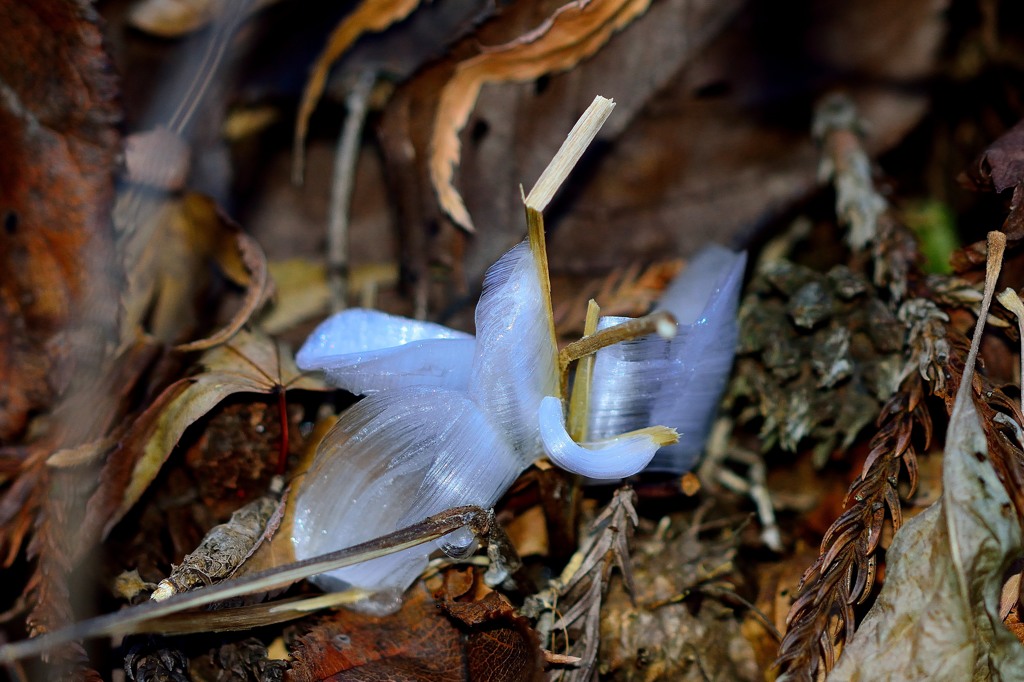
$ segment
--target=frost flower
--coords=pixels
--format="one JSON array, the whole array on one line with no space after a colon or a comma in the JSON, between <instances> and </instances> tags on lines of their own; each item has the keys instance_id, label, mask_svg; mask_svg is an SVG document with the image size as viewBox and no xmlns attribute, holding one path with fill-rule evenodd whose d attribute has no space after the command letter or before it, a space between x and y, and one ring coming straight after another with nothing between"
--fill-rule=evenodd
<instances>
[{"instance_id":1,"label":"frost flower","mask_svg":"<svg viewBox=\"0 0 1024 682\"><path fill-rule=\"evenodd\" d=\"M439 326L358 309L342 312L323 323L301 349L296 360L303 369L322 369L338 387L369 396L347 410L321 444L314 463L299 490L292 539L299 560L369 540L455 506L471 504L490 508L542 449L541 423L547 443L558 449L561 462L595 453L570 441L562 420L556 348L539 236L540 246L525 241L504 255L487 271L476 315L476 339ZM324 588L335 589L352 586L397 597L424 569L430 549L421 546L316 577ZM602 456L614 453L618 466L608 474L621 477L642 470L659 446L675 439L673 431L664 428L592 445ZM438 542L448 552L458 552L472 544L468 534L455 533ZM382 610L398 604L385 598L377 602Z\"/></svg>"}]
</instances>

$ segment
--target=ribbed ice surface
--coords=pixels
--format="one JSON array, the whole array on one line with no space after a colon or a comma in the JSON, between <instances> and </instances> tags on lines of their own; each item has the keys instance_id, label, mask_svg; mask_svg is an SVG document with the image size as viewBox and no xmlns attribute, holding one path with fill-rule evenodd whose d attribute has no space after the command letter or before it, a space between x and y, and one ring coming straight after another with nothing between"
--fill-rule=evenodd
<instances>
[{"instance_id":1,"label":"ribbed ice surface","mask_svg":"<svg viewBox=\"0 0 1024 682\"><path fill-rule=\"evenodd\" d=\"M442 327L363 310L350 310L330 318L317 329L298 354L300 367L323 369L333 384L369 396L347 410L319 447L314 465L299 489L293 540L297 558L309 558L375 538L455 506L470 504L491 507L538 453L538 407L546 391L556 391L555 356L534 256L524 243L507 253L488 271L477 313L478 340ZM327 590L353 586L394 596L401 593L421 572L434 545L425 545L315 577ZM362 609L380 612L399 606L397 598L361 602ZM459 550L472 539L458 531L435 545Z\"/></svg>"},{"instance_id":2,"label":"ribbed ice surface","mask_svg":"<svg viewBox=\"0 0 1024 682\"><path fill-rule=\"evenodd\" d=\"M414 387L368 397L345 412L319 448L317 459L299 488L293 532L293 542L297 559L305 559L373 539L455 506L469 504L491 507L520 473L518 461L502 436L495 431L465 393L438 388ZM404 590L421 573L434 546L427 544L315 577L315 581L327 590L355 586L370 590Z\"/></svg>"},{"instance_id":3,"label":"ribbed ice surface","mask_svg":"<svg viewBox=\"0 0 1024 682\"><path fill-rule=\"evenodd\" d=\"M353 393L369 395L384 390L406 386L423 385L465 389L468 383L475 344L472 336L440 325L391 315L373 310L354 308L333 315L320 324L303 345L296 357L297 365L304 370L321 370L332 384Z\"/></svg>"},{"instance_id":4,"label":"ribbed ice surface","mask_svg":"<svg viewBox=\"0 0 1024 682\"><path fill-rule=\"evenodd\" d=\"M536 261L527 243L523 242L508 252L486 272L482 294L476 310L477 347L470 382L470 394L493 421L495 427L507 434L511 443L521 457L521 467L525 469L537 455L538 437L537 415L541 400L546 396L558 394L555 350L551 337L546 305L540 286Z\"/></svg>"},{"instance_id":5,"label":"ribbed ice surface","mask_svg":"<svg viewBox=\"0 0 1024 682\"><path fill-rule=\"evenodd\" d=\"M670 340L651 335L603 349L597 353L591 390L588 438L599 439L652 425L664 425L678 430L679 443L658 450L647 470L681 473L689 470L699 458L731 368L738 335L736 313L746 257L715 245L701 251L678 278L670 285L657 307L672 313L680 323L676 337ZM602 328L622 322L626 318L603 318L598 326Z\"/></svg>"},{"instance_id":6,"label":"ribbed ice surface","mask_svg":"<svg viewBox=\"0 0 1024 682\"><path fill-rule=\"evenodd\" d=\"M661 304L686 323L671 342L652 336L600 351L596 361L589 440L610 442L573 443L566 432L558 392L555 354L536 261L525 242L511 250L488 270L476 313L477 339L440 326L358 309L338 314L321 325L298 353L300 367L323 369L333 384L369 396L347 410L319 447L315 463L299 489L293 539L298 558L308 558L375 538L454 506L469 504L491 507L544 445L558 465L594 478L616 478L632 474L646 463L656 446L648 435L614 438L623 433L660 423L680 430L684 445L658 451L652 465L673 471L689 468L700 449L731 364L736 338L735 309L745 257L722 250L697 257ZM361 604L364 609L380 611L398 607L397 597L421 572L434 545L425 545L316 577L326 589L355 586L393 597ZM457 548L470 540L464 532L443 539Z\"/></svg>"}]
</instances>

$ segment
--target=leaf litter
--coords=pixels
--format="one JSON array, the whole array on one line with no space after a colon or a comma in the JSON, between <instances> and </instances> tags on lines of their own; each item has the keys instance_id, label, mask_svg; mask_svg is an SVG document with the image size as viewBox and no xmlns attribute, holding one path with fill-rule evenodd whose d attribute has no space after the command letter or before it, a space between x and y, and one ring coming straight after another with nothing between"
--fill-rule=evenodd
<instances>
[{"instance_id":1,"label":"leaf litter","mask_svg":"<svg viewBox=\"0 0 1024 682\"><path fill-rule=\"evenodd\" d=\"M1017 331L1005 311L992 310L976 368L983 309L973 347L964 335L978 314L983 242L953 252L956 275L932 276L919 271L916 238L899 224L902 187L889 187L873 165L879 139L898 140L923 109L908 93L900 116L864 95L863 80L851 84L862 113L814 128L836 191L794 210L808 218L773 224L746 292L742 321L743 347L712 454L694 476L643 478L616 492L583 486L538 464L498 503L498 517L527 551L498 588L488 586L483 569L512 555L492 525L487 556L432 561L426 573L432 593L415 584L402 610L390 617L307 613L339 604L296 579L443 534L472 518L481 533L490 522L481 511L444 514L295 574L281 568L289 515L270 489L278 467L299 486L303 459L351 398L298 373L283 337L297 342L326 305L325 282L335 276L313 250L302 258L320 271L284 270L213 201L188 192L205 150L167 166L130 164L136 198L156 199L140 232L110 233L130 284L111 315L97 375L60 380L64 322L16 316L5 294L7 400L0 407L0 513L5 564L24 574L3 620L7 641L55 630L58 636L3 648L3 658L101 632L134 633L111 658L136 679L207 679L227 674L321 679L428 674L429 679L525 679L543 674L563 679L760 679L765 672L792 680L876 674L926 677L937 668L983 679L1020 677L1019 578L1021 487ZM402 226L401 252L373 284L348 289L370 305L454 320L464 313L468 286L513 233L500 217L515 188L486 184L502 172L524 179L518 156L555 133L578 99L591 94L585 75L637 54L637 35L659 45L656 24L683 3L591 3L497 3L467 27L428 38L450 54L431 54L374 89L368 116L382 123L380 142ZM808 192L814 172L806 103L785 151L765 145L779 175L758 174L753 187L709 122L728 123L731 137L755 136L742 117L716 106L735 96L757 109L757 68L739 78L715 62L735 48L752 17L739 1L714 16L690 8L706 37L666 54L591 157L591 166L556 206L552 244L555 308L563 345L584 331L584 302L595 295L603 308L639 317L657 299L684 241L664 221L681 199L696 206L717 192L719 219L670 221L722 232L736 214L776 216L781 198ZM1019 289L1019 137L994 138L989 127L968 154L989 146L972 179L975 189L1011 193L1008 208L988 206L1009 236L1003 283ZM374 24L359 18L382 9L361 3L334 24L343 41L330 45L330 26L300 27L306 42L321 49L319 77L365 32L401 37L424 7L406 2ZM120 601L91 593L78 571L98 548L110 555L95 565L108 585L121 570L140 569L122 590L144 597L175 564L185 562L172 579L184 591L161 605L116 614ZM858 46L885 43L885 33L824 12L808 20L811 35L849 41L847 69L870 63ZM908 5L907 73L929 66L936 33L925 2ZM325 98L316 117L300 116L301 138L318 145L336 90L300 77L288 97ZM919 512L912 490L944 450L940 501ZM109 661L68 647L65 671L82 678L109 677ZM21 220L53 205L21 199L4 218L8 239L26 238ZM40 281L68 285L88 270L61 274L30 248L26 261ZM709 170L705 190L658 189L665 178L694 177L693 161ZM36 172L48 158L28 135L29 154L11 166ZM95 177L112 178L116 143L99 125L106 171ZM250 26L272 25L282 6L245 11ZM389 211L356 193L352 213ZM60 631L92 610L110 613L91 625ZM218 106L203 86L186 110ZM85 125L114 114L100 97ZM26 285L8 268L0 293ZM77 437L59 438L53 423L76 425ZM817 112L845 113L843 100L832 98ZM200 648L173 633L207 632ZM374 237L355 219L352 242ZM518 70L509 65L529 53L541 59ZM728 189L706 191L724 168ZM681 155L661 122L689 145ZM212 46L240 45L214 30ZM477 235L454 233L444 214ZM256 627L254 639L222 634ZM870 15L880 4L862 0L857 7ZM991 55L1014 47L989 40ZM71 22L95 33L86 14ZM276 295L275 317L260 316ZM110 86L103 74L85 88ZM275 291L268 272L287 282ZM545 541L523 541L543 528ZM773 176L788 189L773 195Z\"/></svg>"}]
</instances>

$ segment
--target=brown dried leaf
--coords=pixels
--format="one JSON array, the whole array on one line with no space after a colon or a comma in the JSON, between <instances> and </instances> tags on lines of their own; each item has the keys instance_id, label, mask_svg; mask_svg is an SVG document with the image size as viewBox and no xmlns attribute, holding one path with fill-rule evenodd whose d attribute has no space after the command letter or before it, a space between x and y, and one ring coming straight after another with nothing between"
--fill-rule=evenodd
<instances>
[{"instance_id":1,"label":"brown dried leaf","mask_svg":"<svg viewBox=\"0 0 1024 682\"><path fill-rule=\"evenodd\" d=\"M382 31L405 18L420 4L420 0L365 0L334 29L326 46L313 64L303 92L295 127L294 148L298 177L302 175L303 146L308 130L309 119L325 89L331 66L365 33Z\"/></svg>"},{"instance_id":2,"label":"brown dried leaf","mask_svg":"<svg viewBox=\"0 0 1024 682\"><path fill-rule=\"evenodd\" d=\"M292 682L310 682L327 679L361 681L374 681L392 679L460 682L465 680L465 655L460 633L436 607L423 588L417 586L406 600L401 611L388 617L375 617L344 610L327 619L299 640L288 679Z\"/></svg>"},{"instance_id":3,"label":"brown dried leaf","mask_svg":"<svg viewBox=\"0 0 1024 682\"><path fill-rule=\"evenodd\" d=\"M0 45L0 141L4 161L0 166L0 371L0 441L7 441L22 432L30 412L47 409L75 369L67 331L74 326L88 327L110 338L116 313L116 273L113 267L112 233L108 219L120 138L115 126L120 116L110 61L104 51L92 3L84 1L23 3L16 0L1 0L0 25L7 29Z\"/></svg>"},{"instance_id":4,"label":"brown dried leaf","mask_svg":"<svg viewBox=\"0 0 1024 682\"><path fill-rule=\"evenodd\" d=\"M554 278L553 291L573 291L572 298L553 301L555 325L561 335L578 336L582 333L588 299L594 299L601 306L601 315L639 317L648 312L669 283L682 268L684 262L680 259L670 259L651 264L644 268L638 263L616 269L604 277L582 283L563 283Z\"/></svg>"},{"instance_id":5,"label":"brown dried leaf","mask_svg":"<svg viewBox=\"0 0 1024 682\"><path fill-rule=\"evenodd\" d=\"M463 199L453 183L454 170L459 165L461 150L459 135L468 120L483 85L491 82L524 81L571 68L600 49L612 35L646 11L651 0L586 0L563 5L542 25L511 42L485 51L458 64L452 77L442 90L431 140L430 172L432 181L442 207L456 223L470 232L475 230Z\"/></svg>"},{"instance_id":6,"label":"brown dried leaf","mask_svg":"<svg viewBox=\"0 0 1024 682\"><path fill-rule=\"evenodd\" d=\"M515 616L511 605L494 591L475 605L444 600L446 610L455 603L460 613L471 616L462 628L438 609L422 587L412 589L399 613L385 617L375 617L342 610L300 639L289 679L294 682L330 679L357 681L398 680L430 680L508 682L543 679L541 668L543 658L535 634L524 618Z\"/></svg>"},{"instance_id":7,"label":"brown dried leaf","mask_svg":"<svg viewBox=\"0 0 1024 682\"><path fill-rule=\"evenodd\" d=\"M133 422L108 457L97 489L90 499L82 531L87 538L93 533L105 535L137 501L148 487L188 426L207 413L227 396L243 392L268 394L280 389L280 382L300 389L323 390L324 386L319 381L300 375L288 350L280 347L276 342L255 333L240 331L229 344L212 348L200 359L204 372L171 385Z\"/></svg>"},{"instance_id":8,"label":"brown dried leaf","mask_svg":"<svg viewBox=\"0 0 1024 682\"><path fill-rule=\"evenodd\" d=\"M240 228L224 214L210 197L188 192L179 198L161 199L158 204L139 211L143 226L125 225L124 257L129 265L127 290L122 299L125 310L123 327L127 335L140 328L164 343L182 342L203 323L208 323L209 312L200 304L211 283L211 264L215 264L229 280L241 284L254 282L266 277L266 264L257 264L259 257L240 254L239 238ZM119 198L115 220L123 224L137 203L151 201L146 197L139 197L130 190Z\"/></svg>"},{"instance_id":9,"label":"brown dried leaf","mask_svg":"<svg viewBox=\"0 0 1024 682\"><path fill-rule=\"evenodd\" d=\"M205 350L228 341L245 325L267 297L269 289L268 264L260 245L250 236L240 231L236 233L237 251L247 272L245 280L236 279L239 275L232 277L236 282L247 286L246 294L241 305L227 325L216 333L203 339L175 346L175 350L182 352ZM230 277L234 268L229 254L217 254L223 269Z\"/></svg>"},{"instance_id":10,"label":"brown dried leaf","mask_svg":"<svg viewBox=\"0 0 1024 682\"><path fill-rule=\"evenodd\" d=\"M978 190L1001 192L1024 182L1024 121L1021 121L997 139L978 157L973 166L967 169L960 179Z\"/></svg>"}]
</instances>

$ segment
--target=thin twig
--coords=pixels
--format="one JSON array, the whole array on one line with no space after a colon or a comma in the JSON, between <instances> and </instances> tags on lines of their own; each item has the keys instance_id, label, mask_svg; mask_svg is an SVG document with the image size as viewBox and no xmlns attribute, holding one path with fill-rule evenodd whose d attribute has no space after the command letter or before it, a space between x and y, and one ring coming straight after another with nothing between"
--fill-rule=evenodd
<instances>
[{"instance_id":1,"label":"thin twig","mask_svg":"<svg viewBox=\"0 0 1024 682\"><path fill-rule=\"evenodd\" d=\"M331 296L331 311L337 312L347 307L348 244L349 216L362 133L368 110L369 100L377 77L376 72L368 69L361 72L346 99L346 117L342 132L338 140L334 161L334 170L328 214L327 253L328 282Z\"/></svg>"}]
</instances>

